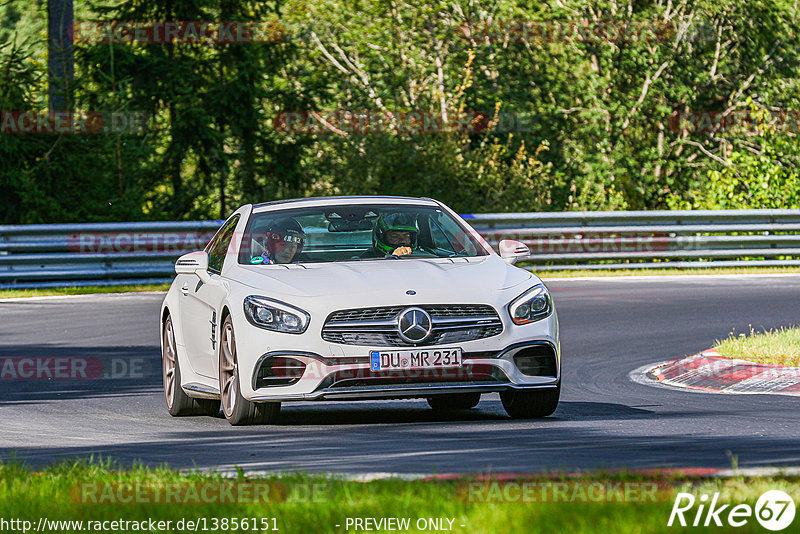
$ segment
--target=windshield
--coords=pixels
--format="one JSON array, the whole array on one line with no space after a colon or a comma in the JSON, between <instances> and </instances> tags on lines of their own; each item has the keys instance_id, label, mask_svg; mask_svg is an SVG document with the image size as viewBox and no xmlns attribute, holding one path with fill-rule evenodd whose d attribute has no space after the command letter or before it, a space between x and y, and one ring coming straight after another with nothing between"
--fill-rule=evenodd
<instances>
[{"instance_id":1,"label":"windshield","mask_svg":"<svg viewBox=\"0 0 800 534\"><path fill-rule=\"evenodd\" d=\"M362 205L330 206L272 211L252 214L241 242L238 258L240 264L277 264L420 258L447 258L485 256L491 253L457 221L438 207L401 205Z\"/></svg>"}]
</instances>

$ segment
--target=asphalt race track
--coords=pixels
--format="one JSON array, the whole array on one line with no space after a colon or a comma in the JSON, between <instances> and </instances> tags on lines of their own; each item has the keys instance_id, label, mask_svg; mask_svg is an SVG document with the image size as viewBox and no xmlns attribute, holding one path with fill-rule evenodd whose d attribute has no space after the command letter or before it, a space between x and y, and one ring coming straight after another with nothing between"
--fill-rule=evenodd
<instances>
[{"instance_id":1,"label":"asphalt race track","mask_svg":"<svg viewBox=\"0 0 800 534\"><path fill-rule=\"evenodd\" d=\"M95 296L0 302L0 358L76 356L116 361L112 374L125 375L132 370L145 378L78 380L0 379L0 456L40 465L71 457L113 457L123 462L224 469L329 471L363 473L531 472L553 469L641 467L730 467L733 456L741 467L800 466L800 397L708 394L637 384L628 375L639 366L702 351L735 328L738 332L800 323L800 275L749 277L687 277L550 281L561 323L564 387L561 404L553 417L536 421L513 421L506 417L497 395L486 395L476 409L453 415L436 415L423 400L370 402L285 404L279 425L232 428L222 417L172 418L166 412L161 388L158 313L162 295Z\"/></svg>"}]
</instances>

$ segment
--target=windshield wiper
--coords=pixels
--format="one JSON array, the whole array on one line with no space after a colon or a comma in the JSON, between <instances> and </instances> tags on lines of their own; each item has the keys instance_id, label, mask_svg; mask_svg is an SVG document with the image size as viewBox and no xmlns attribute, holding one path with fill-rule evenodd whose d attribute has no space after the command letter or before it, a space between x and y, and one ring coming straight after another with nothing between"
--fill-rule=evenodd
<instances>
[{"instance_id":1,"label":"windshield wiper","mask_svg":"<svg viewBox=\"0 0 800 534\"><path fill-rule=\"evenodd\" d=\"M334 260L330 262L333 263L343 262L358 261L372 261L384 259L381 257L376 257L372 258L368 257L367 258L357 257L353 257L353 258Z\"/></svg>"},{"instance_id":2,"label":"windshield wiper","mask_svg":"<svg viewBox=\"0 0 800 534\"><path fill-rule=\"evenodd\" d=\"M409 254L407 255L393 256L394 258L399 259L447 259L440 256L430 255L422 256L424 255L417 255Z\"/></svg>"}]
</instances>

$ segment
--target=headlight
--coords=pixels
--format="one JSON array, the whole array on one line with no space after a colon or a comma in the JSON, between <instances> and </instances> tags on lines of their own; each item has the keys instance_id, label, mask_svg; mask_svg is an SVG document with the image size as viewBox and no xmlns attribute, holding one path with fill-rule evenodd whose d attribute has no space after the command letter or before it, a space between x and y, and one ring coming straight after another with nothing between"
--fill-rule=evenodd
<instances>
[{"instance_id":1,"label":"headlight","mask_svg":"<svg viewBox=\"0 0 800 534\"><path fill-rule=\"evenodd\" d=\"M244 307L245 315L250 323L257 327L280 332L299 334L305 332L310 321L310 314L300 309L279 301L263 297L249 296L244 301Z\"/></svg>"},{"instance_id":2,"label":"headlight","mask_svg":"<svg viewBox=\"0 0 800 534\"><path fill-rule=\"evenodd\" d=\"M540 320L550 315L553 309L551 297L547 288L543 285L537 285L530 289L510 303L508 306L508 311L513 322L518 325L522 325Z\"/></svg>"}]
</instances>

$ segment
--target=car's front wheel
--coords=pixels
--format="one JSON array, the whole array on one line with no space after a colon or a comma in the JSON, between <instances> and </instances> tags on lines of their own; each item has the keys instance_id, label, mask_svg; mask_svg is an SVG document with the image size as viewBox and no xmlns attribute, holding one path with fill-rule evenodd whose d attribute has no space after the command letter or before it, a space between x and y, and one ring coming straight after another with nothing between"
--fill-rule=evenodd
<instances>
[{"instance_id":1,"label":"car's front wheel","mask_svg":"<svg viewBox=\"0 0 800 534\"><path fill-rule=\"evenodd\" d=\"M167 317L164 323L162 349L162 373L166 404L169 413L173 416L198 415L218 415L220 405L219 401L210 399L195 399L188 396L181 387L181 374L171 315Z\"/></svg>"},{"instance_id":2,"label":"car's front wheel","mask_svg":"<svg viewBox=\"0 0 800 534\"><path fill-rule=\"evenodd\" d=\"M453 410L463 410L475 407L479 402L481 397L480 393L463 393L459 394L444 394L428 397L427 401L431 408L438 411Z\"/></svg>"},{"instance_id":3,"label":"car's front wheel","mask_svg":"<svg viewBox=\"0 0 800 534\"><path fill-rule=\"evenodd\" d=\"M231 425L269 424L277 421L280 411L280 403L256 403L248 401L241 395L240 380L236 347L232 318L227 316L221 330L219 357L220 391L223 413Z\"/></svg>"},{"instance_id":4,"label":"car's front wheel","mask_svg":"<svg viewBox=\"0 0 800 534\"><path fill-rule=\"evenodd\" d=\"M560 383L554 388L530 390L519 390L511 389L501 392L501 400L504 407L509 416L516 419L528 419L545 417L550 415L556 410L560 396Z\"/></svg>"}]
</instances>

